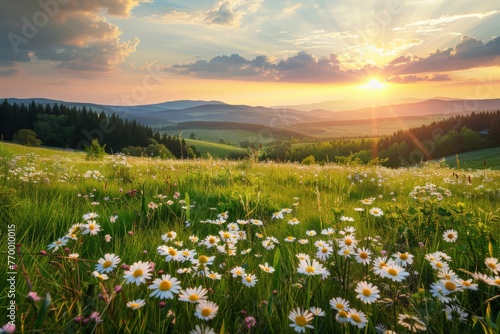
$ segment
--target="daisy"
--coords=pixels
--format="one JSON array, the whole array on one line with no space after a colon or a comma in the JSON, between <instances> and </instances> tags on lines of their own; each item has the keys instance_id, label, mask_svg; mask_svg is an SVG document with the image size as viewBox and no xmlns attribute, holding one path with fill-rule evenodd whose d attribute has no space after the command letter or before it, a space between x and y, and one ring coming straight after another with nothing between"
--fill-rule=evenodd
<instances>
[{"instance_id":1,"label":"daisy","mask_svg":"<svg viewBox=\"0 0 500 334\"><path fill-rule=\"evenodd\" d=\"M319 317L326 316L326 314L321 308L315 307L310 307L311 314L312 312L314 316Z\"/></svg>"},{"instance_id":2,"label":"daisy","mask_svg":"<svg viewBox=\"0 0 500 334\"><path fill-rule=\"evenodd\" d=\"M167 274L163 274L160 278L155 279L151 285L147 288L154 290L154 291L150 293L149 297L156 297L162 299L173 299L174 295L179 293L180 287L180 281L176 280L178 279Z\"/></svg>"},{"instance_id":3,"label":"daisy","mask_svg":"<svg viewBox=\"0 0 500 334\"><path fill-rule=\"evenodd\" d=\"M199 239L197 236L193 235L189 237L189 240L193 243L198 243Z\"/></svg>"},{"instance_id":4,"label":"daisy","mask_svg":"<svg viewBox=\"0 0 500 334\"><path fill-rule=\"evenodd\" d=\"M195 266L207 266L212 265L215 259L215 256L208 257L204 255L202 255L197 258L199 259L191 259L192 264Z\"/></svg>"},{"instance_id":5,"label":"daisy","mask_svg":"<svg viewBox=\"0 0 500 334\"><path fill-rule=\"evenodd\" d=\"M341 323L345 323L350 322L349 314L348 312L344 310L340 310L336 315L335 319L336 317L337 322Z\"/></svg>"},{"instance_id":6,"label":"daisy","mask_svg":"<svg viewBox=\"0 0 500 334\"><path fill-rule=\"evenodd\" d=\"M284 239L286 242L292 242L296 240L296 238L292 236L289 236Z\"/></svg>"},{"instance_id":7,"label":"daisy","mask_svg":"<svg viewBox=\"0 0 500 334\"><path fill-rule=\"evenodd\" d=\"M111 223L115 223L118 218L118 216L116 215L112 216L110 216L109 219Z\"/></svg>"},{"instance_id":8,"label":"daisy","mask_svg":"<svg viewBox=\"0 0 500 334\"><path fill-rule=\"evenodd\" d=\"M255 286L258 280L256 276L253 274L247 274L244 276L242 276L242 282L245 286L250 287L251 287Z\"/></svg>"},{"instance_id":9,"label":"daisy","mask_svg":"<svg viewBox=\"0 0 500 334\"><path fill-rule=\"evenodd\" d=\"M114 270L120 262L121 260L119 257L114 254L110 254L108 253L104 255L104 258L100 258L97 263L94 269L101 273L108 273Z\"/></svg>"},{"instance_id":10,"label":"daisy","mask_svg":"<svg viewBox=\"0 0 500 334\"><path fill-rule=\"evenodd\" d=\"M146 283L146 280L150 280L152 273L151 275L152 268L151 270L150 262L146 262L138 261L131 266L129 270L125 271L124 277L126 279L125 283L135 283L138 287L142 283Z\"/></svg>"},{"instance_id":11,"label":"daisy","mask_svg":"<svg viewBox=\"0 0 500 334\"><path fill-rule=\"evenodd\" d=\"M179 297L179 301L181 301L193 303L197 303L203 300L207 300L207 296L208 290L204 288L203 289L201 285L196 288L188 288L185 290L180 290Z\"/></svg>"},{"instance_id":12,"label":"daisy","mask_svg":"<svg viewBox=\"0 0 500 334\"><path fill-rule=\"evenodd\" d=\"M409 274L406 270L395 262L393 261L389 261L385 267L381 269L380 276L388 278L395 282L400 282L406 278Z\"/></svg>"},{"instance_id":13,"label":"daisy","mask_svg":"<svg viewBox=\"0 0 500 334\"><path fill-rule=\"evenodd\" d=\"M307 254L303 253L299 253L295 255L297 256L296 257L300 260L309 260L310 258L311 257Z\"/></svg>"},{"instance_id":14,"label":"daisy","mask_svg":"<svg viewBox=\"0 0 500 334\"><path fill-rule=\"evenodd\" d=\"M367 304L370 304L376 301L380 296L378 287L372 284L365 281L358 283L356 289L354 291L358 293L357 298L361 300L363 302Z\"/></svg>"},{"instance_id":15,"label":"daisy","mask_svg":"<svg viewBox=\"0 0 500 334\"><path fill-rule=\"evenodd\" d=\"M207 249L217 245L220 241L220 239L218 236L208 235L204 240L199 243L199 245L205 245Z\"/></svg>"},{"instance_id":16,"label":"daisy","mask_svg":"<svg viewBox=\"0 0 500 334\"><path fill-rule=\"evenodd\" d=\"M218 307L217 304L211 301L206 300L202 300L197 304L196 309L194 315L200 319L208 321L216 317L218 311Z\"/></svg>"},{"instance_id":17,"label":"daisy","mask_svg":"<svg viewBox=\"0 0 500 334\"><path fill-rule=\"evenodd\" d=\"M383 216L383 212L380 208L374 207L369 210L369 212L370 214L376 217L378 217Z\"/></svg>"},{"instance_id":18,"label":"daisy","mask_svg":"<svg viewBox=\"0 0 500 334\"><path fill-rule=\"evenodd\" d=\"M300 260L299 265L297 272L303 274L310 276L315 275L320 275L323 271L324 269L320 263L314 259L313 258L312 262L309 260Z\"/></svg>"},{"instance_id":19,"label":"daisy","mask_svg":"<svg viewBox=\"0 0 500 334\"><path fill-rule=\"evenodd\" d=\"M68 238L64 237L63 238L59 238L51 244L50 244L47 246L49 250L54 249L53 252L57 251L59 248L60 247L65 246L68 241Z\"/></svg>"},{"instance_id":20,"label":"daisy","mask_svg":"<svg viewBox=\"0 0 500 334\"><path fill-rule=\"evenodd\" d=\"M362 200L361 199L361 203L365 205L371 205L374 199L372 198L367 198Z\"/></svg>"},{"instance_id":21,"label":"daisy","mask_svg":"<svg viewBox=\"0 0 500 334\"><path fill-rule=\"evenodd\" d=\"M94 271L93 274L93 276L101 280L103 280L103 281L108 279L108 276L106 274L102 274L99 272L98 271Z\"/></svg>"},{"instance_id":22,"label":"daisy","mask_svg":"<svg viewBox=\"0 0 500 334\"><path fill-rule=\"evenodd\" d=\"M429 291L433 297L437 298L440 302L447 304L447 303L451 302L452 298L447 296L449 294L443 286L444 285L440 282L432 282L431 286Z\"/></svg>"},{"instance_id":23,"label":"daisy","mask_svg":"<svg viewBox=\"0 0 500 334\"><path fill-rule=\"evenodd\" d=\"M307 331L306 330L306 328L314 328L313 326L309 324L313 319L314 317L313 313L307 310L300 309L298 306L296 309L291 311L288 317L292 322L290 325L295 331L299 333Z\"/></svg>"},{"instance_id":24,"label":"daisy","mask_svg":"<svg viewBox=\"0 0 500 334\"><path fill-rule=\"evenodd\" d=\"M101 231L101 228L99 224L94 220L88 220L88 223L84 225L84 229L85 228L82 233L82 234L86 234L97 235L98 232Z\"/></svg>"},{"instance_id":25,"label":"daisy","mask_svg":"<svg viewBox=\"0 0 500 334\"><path fill-rule=\"evenodd\" d=\"M348 311L349 309L349 302L346 300L340 297L335 297L337 298L332 298L329 302L330 306L334 309L340 311Z\"/></svg>"},{"instance_id":26,"label":"daisy","mask_svg":"<svg viewBox=\"0 0 500 334\"><path fill-rule=\"evenodd\" d=\"M412 264L413 262L413 257L415 257L407 252L403 253L400 252L393 254L394 259L395 257L396 263L397 263L403 267L405 267Z\"/></svg>"},{"instance_id":27,"label":"daisy","mask_svg":"<svg viewBox=\"0 0 500 334\"><path fill-rule=\"evenodd\" d=\"M455 281L456 280L458 279L458 276L453 270L449 269L443 269L438 272L437 275L440 279L451 280Z\"/></svg>"},{"instance_id":28,"label":"daisy","mask_svg":"<svg viewBox=\"0 0 500 334\"><path fill-rule=\"evenodd\" d=\"M467 322L468 313L465 312L464 309L457 305L446 305L445 309L445 313L447 318L449 321L454 321L452 320L456 319L461 322Z\"/></svg>"},{"instance_id":29,"label":"daisy","mask_svg":"<svg viewBox=\"0 0 500 334\"><path fill-rule=\"evenodd\" d=\"M269 266L267 262L266 261L265 265L259 264L259 266L264 272L271 273L272 273L276 270L273 267Z\"/></svg>"},{"instance_id":30,"label":"daisy","mask_svg":"<svg viewBox=\"0 0 500 334\"><path fill-rule=\"evenodd\" d=\"M309 242L309 240L307 239L299 239L298 242L303 245L306 244L310 243Z\"/></svg>"},{"instance_id":31,"label":"daisy","mask_svg":"<svg viewBox=\"0 0 500 334\"><path fill-rule=\"evenodd\" d=\"M412 332L423 331L427 329L424 323L417 317L411 315L405 314L399 314L398 317L398 324Z\"/></svg>"},{"instance_id":32,"label":"daisy","mask_svg":"<svg viewBox=\"0 0 500 334\"><path fill-rule=\"evenodd\" d=\"M355 309L350 309L348 313L348 317L349 321L352 325L359 327L357 328L362 328L366 327L368 320L365 314L362 312Z\"/></svg>"},{"instance_id":33,"label":"daisy","mask_svg":"<svg viewBox=\"0 0 500 334\"><path fill-rule=\"evenodd\" d=\"M88 213L87 213L83 215L83 219L87 221L90 220L94 220L100 216L96 213L94 212L90 212Z\"/></svg>"},{"instance_id":34,"label":"daisy","mask_svg":"<svg viewBox=\"0 0 500 334\"><path fill-rule=\"evenodd\" d=\"M194 329L189 332L191 334L216 334L216 332L211 328L207 326L200 325L196 325Z\"/></svg>"},{"instance_id":35,"label":"daisy","mask_svg":"<svg viewBox=\"0 0 500 334\"><path fill-rule=\"evenodd\" d=\"M330 236L334 234L335 232L336 231L332 228L326 228L328 229L323 229L321 232L321 234L325 235L329 235Z\"/></svg>"},{"instance_id":36,"label":"daisy","mask_svg":"<svg viewBox=\"0 0 500 334\"><path fill-rule=\"evenodd\" d=\"M340 248L349 247L354 247L357 245L358 241L351 235L346 235L344 238L339 240L338 243L338 244Z\"/></svg>"},{"instance_id":37,"label":"daisy","mask_svg":"<svg viewBox=\"0 0 500 334\"><path fill-rule=\"evenodd\" d=\"M444 241L451 243L452 242L456 242L456 241L458 237L458 233L454 230L448 230L443 233L443 237Z\"/></svg>"},{"instance_id":38,"label":"daisy","mask_svg":"<svg viewBox=\"0 0 500 334\"><path fill-rule=\"evenodd\" d=\"M474 283L472 283L472 279L466 280L462 280L464 279L457 278L456 280L457 284L461 285L461 286L463 290L467 289L468 290L477 291L478 289L478 284Z\"/></svg>"},{"instance_id":39,"label":"daisy","mask_svg":"<svg viewBox=\"0 0 500 334\"><path fill-rule=\"evenodd\" d=\"M161 237L163 241L168 242L175 239L177 237L177 233L174 231L169 231Z\"/></svg>"},{"instance_id":40,"label":"daisy","mask_svg":"<svg viewBox=\"0 0 500 334\"><path fill-rule=\"evenodd\" d=\"M126 305L126 306L134 310L136 310L144 306L145 304L145 300L141 299L135 299L137 300L129 301Z\"/></svg>"},{"instance_id":41,"label":"daisy","mask_svg":"<svg viewBox=\"0 0 500 334\"><path fill-rule=\"evenodd\" d=\"M272 214L272 219L282 219L283 217L283 212L279 211L280 212L276 212Z\"/></svg>"},{"instance_id":42,"label":"daisy","mask_svg":"<svg viewBox=\"0 0 500 334\"><path fill-rule=\"evenodd\" d=\"M449 264L439 259L437 259L435 260L430 262L432 268L436 270L448 270L449 268Z\"/></svg>"},{"instance_id":43,"label":"daisy","mask_svg":"<svg viewBox=\"0 0 500 334\"><path fill-rule=\"evenodd\" d=\"M362 264L367 265L370 263L371 259L371 251L365 248L359 248L361 249L357 249L357 253L355 253L355 257L357 262Z\"/></svg>"},{"instance_id":44,"label":"daisy","mask_svg":"<svg viewBox=\"0 0 500 334\"><path fill-rule=\"evenodd\" d=\"M306 235L309 236L314 236L318 233L316 231L312 230L308 230L307 232L306 230Z\"/></svg>"},{"instance_id":45,"label":"daisy","mask_svg":"<svg viewBox=\"0 0 500 334\"><path fill-rule=\"evenodd\" d=\"M485 261L485 263L488 269L492 271L495 275L499 273L500 271L500 263L498 263L498 259L496 258L486 258Z\"/></svg>"},{"instance_id":46,"label":"daisy","mask_svg":"<svg viewBox=\"0 0 500 334\"><path fill-rule=\"evenodd\" d=\"M106 235L105 236L105 240L106 242L110 242L112 237L108 234Z\"/></svg>"},{"instance_id":47,"label":"daisy","mask_svg":"<svg viewBox=\"0 0 500 334\"><path fill-rule=\"evenodd\" d=\"M324 261L328 259L331 254L333 253L333 249L330 245L326 244L324 246L320 247L317 248L316 257L317 258Z\"/></svg>"},{"instance_id":48,"label":"daisy","mask_svg":"<svg viewBox=\"0 0 500 334\"><path fill-rule=\"evenodd\" d=\"M354 252L351 248L347 247L344 247L340 249L337 254L344 257L348 258L349 256L349 259Z\"/></svg>"},{"instance_id":49,"label":"daisy","mask_svg":"<svg viewBox=\"0 0 500 334\"><path fill-rule=\"evenodd\" d=\"M290 220L288 222L289 225L296 225L300 223L300 221L296 218L295 217Z\"/></svg>"},{"instance_id":50,"label":"daisy","mask_svg":"<svg viewBox=\"0 0 500 334\"><path fill-rule=\"evenodd\" d=\"M245 269L240 266L237 266L230 270L230 272L233 276L234 277L240 277L244 275L245 275Z\"/></svg>"},{"instance_id":51,"label":"daisy","mask_svg":"<svg viewBox=\"0 0 500 334\"><path fill-rule=\"evenodd\" d=\"M250 223L253 225L258 226L262 226L263 224L264 223L260 220L256 219L250 219Z\"/></svg>"}]
</instances>

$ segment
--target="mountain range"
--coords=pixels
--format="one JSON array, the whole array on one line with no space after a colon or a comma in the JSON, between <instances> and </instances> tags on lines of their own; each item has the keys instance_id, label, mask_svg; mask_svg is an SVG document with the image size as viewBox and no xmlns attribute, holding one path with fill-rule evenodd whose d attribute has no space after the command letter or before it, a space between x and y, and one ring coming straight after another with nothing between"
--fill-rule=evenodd
<instances>
[{"instance_id":1,"label":"mountain range","mask_svg":"<svg viewBox=\"0 0 500 334\"><path fill-rule=\"evenodd\" d=\"M21 99L13 98L6 98L10 102L23 103L27 105L32 102L44 104L62 104L71 107L92 109L99 112L103 111L107 114L116 113L118 116L137 121L147 126L166 126L188 121L227 122L259 124L274 127L280 127L293 128L308 123L320 124L325 123L331 124L337 121L358 120L368 120L376 118L398 118L433 115L446 116L454 116L475 111L487 111L500 110L500 99L466 100L459 99L439 98L427 100L403 99L389 100L385 102L376 102L364 101L364 107L357 108L363 105L361 101L353 101L349 102L345 100L331 101L307 105L276 107L233 105L218 101L182 100L154 104L130 106L117 106L36 98Z\"/></svg>"}]
</instances>

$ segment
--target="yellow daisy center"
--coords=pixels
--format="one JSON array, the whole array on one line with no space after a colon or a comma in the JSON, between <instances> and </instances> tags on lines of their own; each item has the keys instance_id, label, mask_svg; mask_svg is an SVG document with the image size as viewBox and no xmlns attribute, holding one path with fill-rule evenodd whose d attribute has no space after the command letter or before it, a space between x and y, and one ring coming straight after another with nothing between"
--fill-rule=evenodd
<instances>
[{"instance_id":1,"label":"yellow daisy center","mask_svg":"<svg viewBox=\"0 0 500 334\"><path fill-rule=\"evenodd\" d=\"M203 255L199 257L198 262L201 263L207 263L208 261L208 257L207 257Z\"/></svg>"},{"instance_id":2,"label":"yellow daisy center","mask_svg":"<svg viewBox=\"0 0 500 334\"><path fill-rule=\"evenodd\" d=\"M324 247L323 249L322 247L322 251L321 249L322 253L328 253L328 248Z\"/></svg>"},{"instance_id":3,"label":"yellow daisy center","mask_svg":"<svg viewBox=\"0 0 500 334\"><path fill-rule=\"evenodd\" d=\"M388 265L384 262L380 262L379 267L380 268L386 267Z\"/></svg>"},{"instance_id":4,"label":"yellow daisy center","mask_svg":"<svg viewBox=\"0 0 500 334\"><path fill-rule=\"evenodd\" d=\"M143 271L142 269L138 269L133 272L133 276L136 278L141 276L143 275Z\"/></svg>"},{"instance_id":5,"label":"yellow daisy center","mask_svg":"<svg viewBox=\"0 0 500 334\"><path fill-rule=\"evenodd\" d=\"M351 252L347 249L346 248L343 252L344 255L349 255L350 253Z\"/></svg>"},{"instance_id":6,"label":"yellow daisy center","mask_svg":"<svg viewBox=\"0 0 500 334\"><path fill-rule=\"evenodd\" d=\"M447 290L452 291L456 289L456 284L450 281L447 281L444 286Z\"/></svg>"},{"instance_id":7,"label":"yellow daisy center","mask_svg":"<svg viewBox=\"0 0 500 334\"><path fill-rule=\"evenodd\" d=\"M139 304L137 303L131 303L130 306L131 308L135 308L139 307Z\"/></svg>"},{"instance_id":8,"label":"yellow daisy center","mask_svg":"<svg viewBox=\"0 0 500 334\"><path fill-rule=\"evenodd\" d=\"M345 242L346 245L350 246L352 244L352 240L350 239L346 239Z\"/></svg>"},{"instance_id":9,"label":"yellow daisy center","mask_svg":"<svg viewBox=\"0 0 500 334\"><path fill-rule=\"evenodd\" d=\"M224 233L223 234L224 239L225 238L229 238L231 235L231 234L226 232Z\"/></svg>"},{"instance_id":10,"label":"yellow daisy center","mask_svg":"<svg viewBox=\"0 0 500 334\"><path fill-rule=\"evenodd\" d=\"M212 236L209 240L210 245L211 244L214 244L216 241L217 240L213 237Z\"/></svg>"},{"instance_id":11,"label":"yellow daisy center","mask_svg":"<svg viewBox=\"0 0 500 334\"><path fill-rule=\"evenodd\" d=\"M315 271L314 267L310 266L309 265L306 269L306 272L309 273L314 273Z\"/></svg>"},{"instance_id":12,"label":"yellow daisy center","mask_svg":"<svg viewBox=\"0 0 500 334\"><path fill-rule=\"evenodd\" d=\"M392 276L396 276L398 275L398 271L395 269L394 268L390 268L387 272Z\"/></svg>"},{"instance_id":13,"label":"yellow daisy center","mask_svg":"<svg viewBox=\"0 0 500 334\"><path fill-rule=\"evenodd\" d=\"M108 260L106 261L102 264L102 267L105 269L111 266L112 264L112 262Z\"/></svg>"},{"instance_id":14,"label":"yellow daisy center","mask_svg":"<svg viewBox=\"0 0 500 334\"><path fill-rule=\"evenodd\" d=\"M352 314L351 317L351 319L358 323L362 322L361 321L361 317L360 319L359 315L355 314Z\"/></svg>"},{"instance_id":15,"label":"yellow daisy center","mask_svg":"<svg viewBox=\"0 0 500 334\"><path fill-rule=\"evenodd\" d=\"M454 238L454 234L449 233L448 236L447 234L448 239L453 239Z\"/></svg>"},{"instance_id":16,"label":"yellow daisy center","mask_svg":"<svg viewBox=\"0 0 500 334\"><path fill-rule=\"evenodd\" d=\"M251 281L252 283L252 278L249 276L247 276L246 279L246 281L250 283Z\"/></svg>"},{"instance_id":17,"label":"yellow daisy center","mask_svg":"<svg viewBox=\"0 0 500 334\"><path fill-rule=\"evenodd\" d=\"M172 232L168 232L166 236L169 238L172 238L173 237L173 233Z\"/></svg>"},{"instance_id":18,"label":"yellow daisy center","mask_svg":"<svg viewBox=\"0 0 500 334\"><path fill-rule=\"evenodd\" d=\"M160 289L158 290L166 291L170 290L172 286L172 283L170 281L166 280L165 280L160 283L158 288Z\"/></svg>"},{"instance_id":19,"label":"yellow daisy center","mask_svg":"<svg viewBox=\"0 0 500 334\"><path fill-rule=\"evenodd\" d=\"M500 278L496 278L498 279L494 279L496 280L494 281L496 285L500 285Z\"/></svg>"},{"instance_id":20,"label":"yellow daisy center","mask_svg":"<svg viewBox=\"0 0 500 334\"><path fill-rule=\"evenodd\" d=\"M364 252L361 252L359 255L360 258L364 260L368 258L368 254Z\"/></svg>"},{"instance_id":21,"label":"yellow daisy center","mask_svg":"<svg viewBox=\"0 0 500 334\"><path fill-rule=\"evenodd\" d=\"M196 301L200 300L199 299L199 296L197 294L193 294L189 296L188 299L193 302Z\"/></svg>"},{"instance_id":22,"label":"yellow daisy center","mask_svg":"<svg viewBox=\"0 0 500 334\"><path fill-rule=\"evenodd\" d=\"M405 253L400 255L400 259L404 261L408 259L408 254Z\"/></svg>"},{"instance_id":23,"label":"yellow daisy center","mask_svg":"<svg viewBox=\"0 0 500 334\"><path fill-rule=\"evenodd\" d=\"M168 251L169 255L174 256L178 253L177 252L175 249L171 248L170 247Z\"/></svg>"},{"instance_id":24,"label":"yellow daisy center","mask_svg":"<svg viewBox=\"0 0 500 334\"><path fill-rule=\"evenodd\" d=\"M346 318L348 315L346 311L342 310L340 310L338 314L338 317L341 318Z\"/></svg>"},{"instance_id":25,"label":"yellow daisy center","mask_svg":"<svg viewBox=\"0 0 500 334\"><path fill-rule=\"evenodd\" d=\"M471 286L471 283L467 281L462 281L462 285L467 286Z\"/></svg>"},{"instance_id":26,"label":"yellow daisy center","mask_svg":"<svg viewBox=\"0 0 500 334\"><path fill-rule=\"evenodd\" d=\"M491 262L489 262L488 261L487 266L492 269L496 269L496 267L495 263Z\"/></svg>"},{"instance_id":27,"label":"yellow daisy center","mask_svg":"<svg viewBox=\"0 0 500 334\"><path fill-rule=\"evenodd\" d=\"M362 294L367 297L371 296L371 290L366 288L362 290Z\"/></svg>"},{"instance_id":28,"label":"yellow daisy center","mask_svg":"<svg viewBox=\"0 0 500 334\"><path fill-rule=\"evenodd\" d=\"M437 261L435 264L437 268L441 268L439 269L443 268L443 264L441 262Z\"/></svg>"},{"instance_id":29,"label":"yellow daisy center","mask_svg":"<svg viewBox=\"0 0 500 334\"><path fill-rule=\"evenodd\" d=\"M338 310L343 310L344 309L344 305L340 303L338 303L337 302L336 307Z\"/></svg>"},{"instance_id":30,"label":"yellow daisy center","mask_svg":"<svg viewBox=\"0 0 500 334\"><path fill-rule=\"evenodd\" d=\"M297 317L296 315L295 322L298 326L303 327L307 325L308 323L307 319L302 315L298 315Z\"/></svg>"},{"instance_id":31,"label":"yellow daisy center","mask_svg":"<svg viewBox=\"0 0 500 334\"><path fill-rule=\"evenodd\" d=\"M95 229L95 225L93 224L89 224L88 226L89 230L94 230Z\"/></svg>"},{"instance_id":32,"label":"yellow daisy center","mask_svg":"<svg viewBox=\"0 0 500 334\"><path fill-rule=\"evenodd\" d=\"M209 308L203 308L201 311L201 315L205 317L209 316L211 313L211 309Z\"/></svg>"}]
</instances>

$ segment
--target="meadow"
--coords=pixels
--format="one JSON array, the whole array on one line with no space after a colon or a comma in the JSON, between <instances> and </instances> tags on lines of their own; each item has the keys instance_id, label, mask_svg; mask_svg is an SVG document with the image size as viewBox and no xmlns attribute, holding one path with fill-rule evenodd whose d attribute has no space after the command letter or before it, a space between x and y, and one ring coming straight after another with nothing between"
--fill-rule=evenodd
<instances>
[{"instance_id":1,"label":"meadow","mask_svg":"<svg viewBox=\"0 0 500 334\"><path fill-rule=\"evenodd\" d=\"M29 333L397 333L419 332L440 333L500 333L500 172L493 170L466 170L448 167L441 163L430 163L410 168L390 169L377 166L280 164L269 162L217 160L162 160L115 155L99 160L87 160L83 153L30 148L0 143L0 207L2 250L2 277L14 278L0 283L0 326L4 332Z\"/></svg>"}]
</instances>

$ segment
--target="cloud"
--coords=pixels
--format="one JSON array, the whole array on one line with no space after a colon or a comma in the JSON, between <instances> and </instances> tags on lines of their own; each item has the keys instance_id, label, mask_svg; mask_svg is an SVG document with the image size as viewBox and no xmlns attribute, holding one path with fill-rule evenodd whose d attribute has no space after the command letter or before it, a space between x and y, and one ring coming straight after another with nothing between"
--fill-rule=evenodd
<instances>
[{"instance_id":1,"label":"cloud","mask_svg":"<svg viewBox=\"0 0 500 334\"><path fill-rule=\"evenodd\" d=\"M117 26L107 21L103 14L124 18L130 16L133 8L150 0L101 0L89 1L67 0L46 0L42 1L18 0L5 7L0 16L0 66L15 68L16 64L29 62L33 59L52 61L56 63L57 68L70 71L87 72L109 72L114 70L130 53L135 52L139 40L124 41L120 39L122 33Z\"/></svg>"},{"instance_id":2,"label":"cloud","mask_svg":"<svg viewBox=\"0 0 500 334\"><path fill-rule=\"evenodd\" d=\"M297 10L298 9L302 7L302 3L299 2L291 6L284 8L283 11L286 14L292 14L296 12Z\"/></svg>"},{"instance_id":3,"label":"cloud","mask_svg":"<svg viewBox=\"0 0 500 334\"><path fill-rule=\"evenodd\" d=\"M263 0L254 1L240 0L219 0L215 5L207 11L205 10L183 10L173 9L164 14L157 14L149 16L149 19L160 22L164 24L191 24L222 28L239 28L243 19L248 15L256 12L261 7Z\"/></svg>"},{"instance_id":4,"label":"cloud","mask_svg":"<svg viewBox=\"0 0 500 334\"><path fill-rule=\"evenodd\" d=\"M417 28L417 32L426 33L441 31L444 26L451 23L459 20L475 18L478 19L482 19L486 17L500 13L500 10L493 10L488 12L480 13L472 13L452 15L443 15L436 19L430 19L422 20L407 24L406 25L393 28L394 31L405 31L409 28Z\"/></svg>"},{"instance_id":5,"label":"cloud","mask_svg":"<svg viewBox=\"0 0 500 334\"><path fill-rule=\"evenodd\" d=\"M385 80L386 82L401 83L413 83L421 81L447 81L452 80L452 77L448 74L434 74L430 75L406 75L402 76L398 75L389 77Z\"/></svg>"},{"instance_id":6,"label":"cloud","mask_svg":"<svg viewBox=\"0 0 500 334\"><path fill-rule=\"evenodd\" d=\"M318 58L304 51L276 62L271 61L267 56L260 55L252 60L247 59L237 54L229 56L219 56L214 58L209 61L201 60L195 63L170 66L163 70L182 75L192 75L200 78L219 79L232 79L256 81L299 82L345 82L354 81L371 73L378 72L377 68L368 66L362 69L345 71L341 69L339 60L337 54L332 54L327 57Z\"/></svg>"},{"instance_id":7,"label":"cloud","mask_svg":"<svg viewBox=\"0 0 500 334\"><path fill-rule=\"evenodd\" d=\"M462 36L461 40L455 47L442 50L438 49L431 53L425 57L397 57L397 64L393 61L386 67L385 71L393 75L440 72L463 70L480 67L496 66L500 66L500 36L484 44L482 41L466 36Z\"/></svg>"},{"instance_id":8,"label":"cloud","mask_svg":"<svg viewBox=\"0 0 500 334\"><path fill-rule=\"evenodd\" d=\"M0 77L11 77L17 75L21 73L21 71L15 68L4 68L0 67Z\"/></svg>"}]
</instances>

